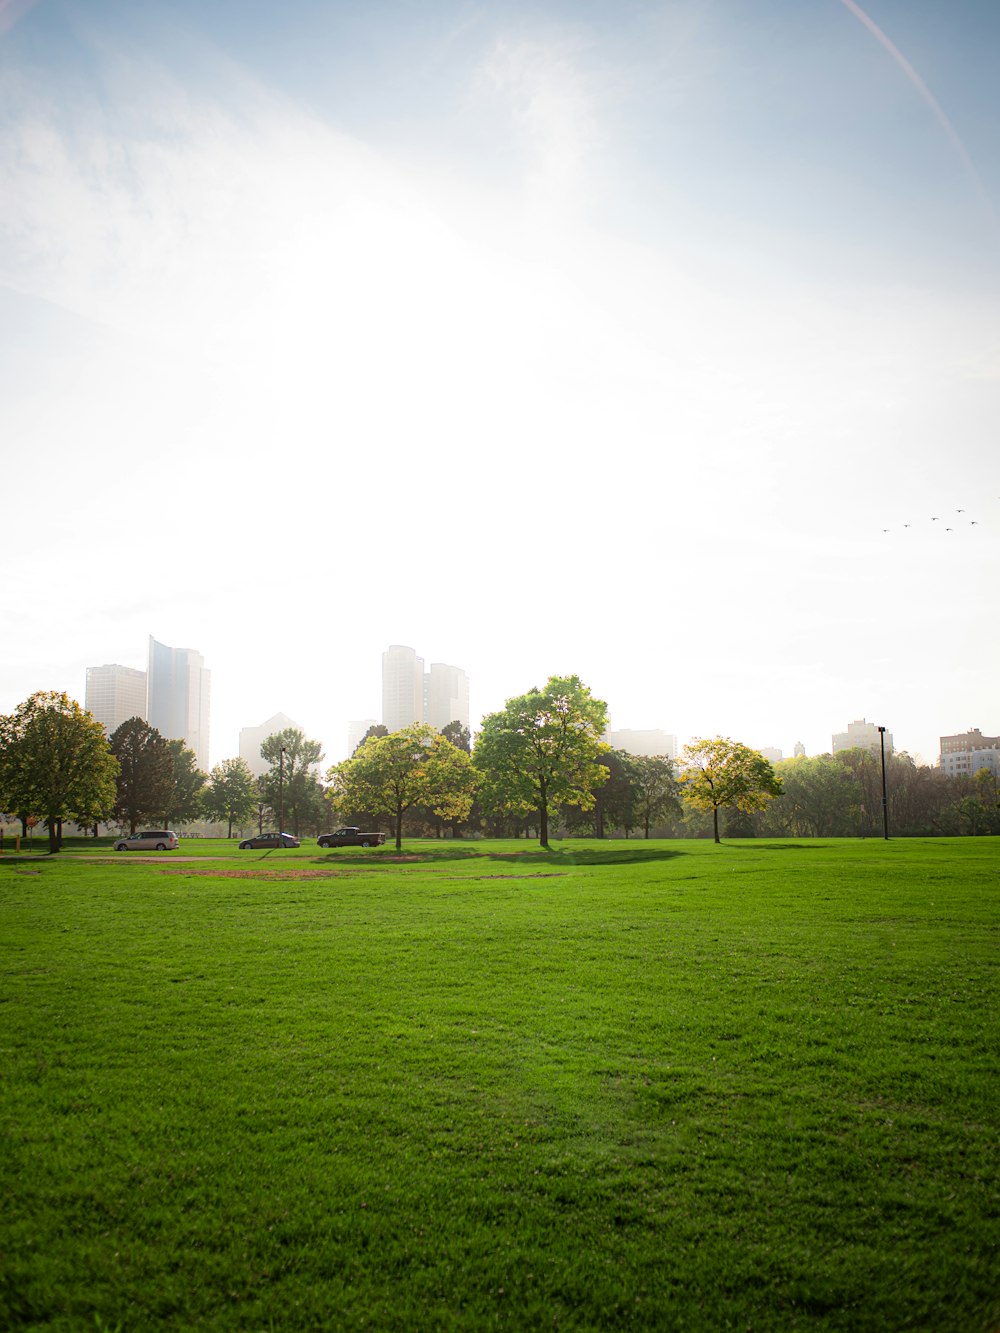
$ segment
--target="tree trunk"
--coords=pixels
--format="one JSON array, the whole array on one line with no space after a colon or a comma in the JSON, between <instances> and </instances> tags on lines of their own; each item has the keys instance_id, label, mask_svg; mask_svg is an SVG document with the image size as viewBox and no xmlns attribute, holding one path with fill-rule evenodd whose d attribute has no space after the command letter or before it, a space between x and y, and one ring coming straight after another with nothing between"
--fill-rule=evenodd
<instances>
[{"instance_id":1,"label":"tree trunk","mask_svg":"<svg viewBox=\"0 0 1000 1333\"><path fill-rule=\"evenodd\" d=\"M716 844L720 843L718 810L718 806L713 806L714 832L714 840Z\"/></svg>"},{"instance_id":2,"label":"tree trunk","mask_svg":"<svg viewBox=\"0 0 1000 1333\"><path fill-rule=\"evenodd\" d=\"M49 838L49 854L58 853L61 849L61 820L56 817L50 815L48 820Z\"/></svg>"},{"instance_id":3,"label":"tree trunk","mask_svg":"<svg viewBox=\"0 0 1000 1333\"><path fill-rule=\"evenodd\" d=\"M548 835L548 813L546 804L543 802L539 808L539 839L540 845L547 848L549 846Z\"/></svg>"},{"instance_id":4,"label":"tree trunk","mask_svg":"<svg viewBox=\"0 0 1000 1333\"><path fill-rule=\"evenodd\" d=\"M401 825L403 809L402 804L397 804L396 820L395 847L397 851L401 850Z\"/></svg>"}]
</instances>

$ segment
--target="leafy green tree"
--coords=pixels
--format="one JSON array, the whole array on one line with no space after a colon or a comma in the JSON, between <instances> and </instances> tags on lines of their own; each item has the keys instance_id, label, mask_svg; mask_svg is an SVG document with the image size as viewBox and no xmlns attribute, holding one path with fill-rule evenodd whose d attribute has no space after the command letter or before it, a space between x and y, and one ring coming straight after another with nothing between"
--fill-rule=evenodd
<instances>
[{"instance_id":1,"label":"leafy green tree","mask_svg":"<svg viewBox=\"0 0 1000 1333\"><path fill-rule=\"evenodd\" d=\"M258 790L254 777L246 761L241 758L225 759L213 768L202 798L202 809L209 819L228 822L227 837L231 838L234 823L239 827L252 820L257 812Z\"/></svg>"},{"instance_id":2,"label":"leafy green tree","mask_svg":"<svg viewBox=\"0 0 1000 1333\"><path fill-rule=\"evenodd\" d=\"M432 738L424 767L426 786L426 801L432 813L440 819L452 822L453 832L457 826L469 818L476 792L476 776L468 750L453 743L442 733Z\"/></svg>"},{"instance_id":3,"label":"leafy green tree","mask_svg":"<svg viewBox=\"0 0 1000 1333\"><path fill-rule=\"evenodd\" d=\"M418 723L382 737L371 737L361 745L352 758L332 767L327 774L329 797L337 811L347 815L362 811L393 820L395 827L395 846L398 851L401 847L403 814L417 803L429 803L430 790L427 775L427 764L435 733L425 724Z\"/></svg>"},{"instance_id":4,"label":"leafy green tree","mask_svg":"<svg viewBox=\"0 0 1000 1333\"><path fill-rule=\"evenodd\" d=\"M168 826L186 823L195 819L201 814L201 796L208 778L197 766L197 757L181 739L171 739L167 742L172 758L172 786L164 812L164 823Z\"/></svg>"},{"instance_id":5,"label":"leafy green tree","mask_svg":"<svg viewBox=\"0 0 1000 1333\"><path fill-rule=\"evenodd\" d=\"M110 737L110 747L119 765L114 815L119 824L128 826L130 833L135 834L140 823L164 820L173 790L173 756L168 742L158 730L139 717L134 717L122 723Z\"/></svg>"},{"instance_id":6,"label":"leafy green tree","mask_svg":"<svg viewBox=\"0 0 1000 1333\"><path fill-rule=\"evenodd\" d=\"M265 799L272 812L291 817L292 830L297 837L303 828L314 829L324 810L322 788L314 768L323 758L320 742L306 738L299 728L287 728L266 738L261 745L261 755L270 765L270 771L262 777Z\"/></svg>"},{"instance_id":7,"label":"leafy green tree","mask_svg":"<svg viewBox=\"0 0 1000 1333\"><path fill-rule=\"evenodd\" d=\"M378 723L370 725L353 753L355 754L367 740L376 737L383 737L389 734L388 728L384 724Z\"/></svg>"},{"instance_id":8,"label":"leafy green tree","mask_svg":"<svg viewBox=\"0 0 1000 1333\"><path fill-rule=\"evenodd\" d=\"M9 716L0 717L0 791L4 807L43 815L48 825L50 853L61 849L63 821L68 818L83 825L108 817L114 804L118 765L110 751L102 726L74 700L62 692L36 692Z\"/></svg>"},{"instance_id":9,"label":"leafy green tree","mask_svg":"<svg viewBox=\"0 0 1000 1333\"><path fill-rule=\"evenodd\" d=\"M471 754L471 735L469 729L456 719L444 725L441 729L441 735L455 747Z\"/></svg>"},{"instance_id":10,"label":"leafy green tree","mask_svg":"<svg viewBox=\"0 0 1000 1333\"><path fill-rule=\"evenodd\" d=\"M769 761L758 752L728 738L717 737L713 739L697 739L684 747L680 780L686 800L697 809L713 813L714 842L720 843L718 814L720 809L735 809L746 814L766 808L768 801L781 793L782 787Z\"/></svg>"},{"instance_id":11,"label":"leafy green tree","mask_svg":"<svg viewBox=\"0 0 1000 1333\"><path fill-rule=\"evenodd\" d=\"M505 806L511 814L522 817L532 810L538 811L540 845L549 846L549 813L561 803L587 810L593 807L596 789L607 781L608 771L599 761L608 748L600 741L607 725L607 705L594 697L577 675L550 678L543 690L533 689L524 695L508 700L503 710L486 716L475 744L474 763L481 776L486 802L493 807Z\"/></svg>"},{"instance_id":12,"label":"leafy green tree","mask_svg":"<svg viewBox=\"0 0 1000 1333\"><path fill-rule=\"evenodd\" d=\"M649 839L651 825L668 815L680 812L679 790L672 760L666 756L633 756L635 773L637 817L643 828L645 838Z\"/></svg>"},{"instance_id":13,"label":"leafy green tree","mask_svg":"<svg viewBox=\"0 0 1000 1333\"><path fill-rule=\"evenodd\" d=\"M856 830L860 803L860 789L846 766L828 754L790 758L779 763L775 770L782 784L782 793L768 812L766 827L768 831L794 836L828 837L849 835Z\"/></svg>"}]
</instances>

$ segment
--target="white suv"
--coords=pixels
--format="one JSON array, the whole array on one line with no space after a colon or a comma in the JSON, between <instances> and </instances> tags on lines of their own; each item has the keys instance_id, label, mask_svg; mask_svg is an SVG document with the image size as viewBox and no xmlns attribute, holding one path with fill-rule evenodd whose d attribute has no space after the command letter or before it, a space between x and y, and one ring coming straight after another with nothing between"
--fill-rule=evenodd
<instances>
[{"instance_id":1,"label":"white suv","mask_svg":"<svg viewBox=\"0 0 1000 1333\"><path fill-rule=\"evenodd\" d=\"M179 847L179 839L174 832L167 830L146 831L115 842L114 850L120 852L138 850L152 850L159 851L174 850Z\"/></svg>"}]
</instances>

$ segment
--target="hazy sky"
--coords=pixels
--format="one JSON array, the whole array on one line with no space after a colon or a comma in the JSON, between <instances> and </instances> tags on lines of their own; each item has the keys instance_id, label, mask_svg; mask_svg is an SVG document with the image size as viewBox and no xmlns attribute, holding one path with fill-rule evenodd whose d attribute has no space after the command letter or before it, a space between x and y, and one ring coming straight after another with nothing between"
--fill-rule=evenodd
<instances>
[{"instance_id":1,"label":"hazy sky","mask_svg":"<svg viewBox=\"0 0 1000 1333\"><path fill-rule=\"evenodd\" d=\"M1000 535L1000 5L988 0L620 0L356 0L174 0L140 5L93 0L0 1L0 388L5 569L0 712L41 688L84 696L85 667L106 662L144 667L147 637L202 651L213 674L212 762L237 753L239 730L283 709L342 758L348 719L380 715L380 652L392 642L469 671L474 720L552 674L578 672L610 706L612 723L820 752L855 717L887 724L899 746L934 761L939 734L974 727L1000 732Z\"/></svg>"}]
</instances>

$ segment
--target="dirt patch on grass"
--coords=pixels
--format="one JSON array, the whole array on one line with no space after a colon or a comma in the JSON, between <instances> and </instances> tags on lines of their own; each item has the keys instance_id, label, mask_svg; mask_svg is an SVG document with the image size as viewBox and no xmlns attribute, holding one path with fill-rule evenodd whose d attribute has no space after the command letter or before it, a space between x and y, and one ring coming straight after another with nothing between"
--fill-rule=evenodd
<instances>
[{"instance_id":1,"label":"dirt patch on grass","mask_svg":"<svg viewBox=\"0 0 1000 1333\"><path fill-rule=\"evenodd\" d=\"M182 866L159 868L160 875L189 877L196 876L216 878L282 880L330 879L356 873L355 869L326 868L322 869L308 866L299 867L291 866L274 867L262 866L258 867L234 868L187 864Z\"/></svg>"}]
</instances>

